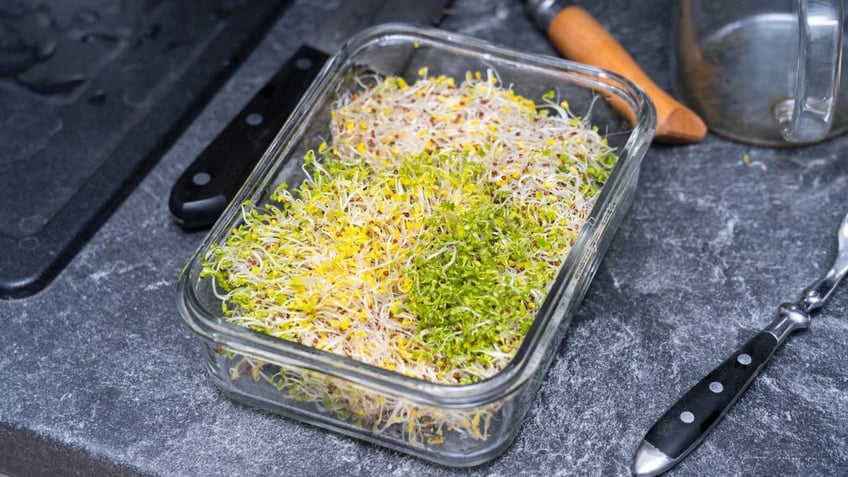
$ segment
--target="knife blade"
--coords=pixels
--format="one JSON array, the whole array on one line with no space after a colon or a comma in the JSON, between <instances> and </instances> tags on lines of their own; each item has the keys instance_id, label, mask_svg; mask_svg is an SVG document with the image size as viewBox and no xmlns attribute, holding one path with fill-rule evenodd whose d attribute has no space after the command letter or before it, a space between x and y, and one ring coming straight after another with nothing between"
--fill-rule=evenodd
<instances>
[{"instance_id":1,"label":"knife blade","mask_svg":"<svg viewBox=\"0 0 848 477\"><path fill-rule=\"evenodd\" d=\"M265 150L270 144L332 53L354 34L370 26L387 22L428 23L438 25L450 0L358 0L342 2L337 11L324 21L274 75L182 173L172 188L169 199L169 208L178 226L187 231L209 227L214 223L237 193Z\"/></svg>"}]
</instances>

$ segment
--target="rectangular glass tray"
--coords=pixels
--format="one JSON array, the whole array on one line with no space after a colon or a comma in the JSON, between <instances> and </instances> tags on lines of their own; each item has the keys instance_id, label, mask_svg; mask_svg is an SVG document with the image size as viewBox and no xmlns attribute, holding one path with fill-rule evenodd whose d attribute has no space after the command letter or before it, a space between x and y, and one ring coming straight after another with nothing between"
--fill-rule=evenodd
<instances>
[{"instance_id":1,"label":"rectangular glass tray","mask_svg":"<svg viewBox=\"0 0 848 477\"><path fill-rule=\"evenodd\" d=\"M656 121L653 105L636 86L615 74L558 59L523 53L445 31L392 24L372 28L351 39L332 57L256 167L242 190L203 242L182 273L178 285L178 305L183 318L200 339L207 371L223 393L236 400L445 465L465 467L479 464L498 456L514 439L545 372L617 228L631 202L637 183L640 163L652 139ZM432 74L463 78L468 71L495 70L502 84L511 85L515 93L534 100L552 90L567 100L572 113L588 118L615 149L618 160L514 358L499 374L469 385L450 385L423 381L341 356L276 338L225 321L220 300L213 294L211 278L200 278L202 259L212 244L225 243L228 233L242 222L241 206L247 199L262 205L281 182L297 185L303 178L303 155L329 137L330 108L339 91L352 88L354 75L364 70L401 76L412 84L424 66Z\"/></svg>"}]
</instances>

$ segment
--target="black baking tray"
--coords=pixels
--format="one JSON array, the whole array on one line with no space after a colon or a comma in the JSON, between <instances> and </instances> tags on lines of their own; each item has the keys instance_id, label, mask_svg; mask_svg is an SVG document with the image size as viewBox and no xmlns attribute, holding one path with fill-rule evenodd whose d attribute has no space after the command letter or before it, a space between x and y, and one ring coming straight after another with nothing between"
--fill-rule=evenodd
<instances>
[{"instance_id":1,"label":"black baking tray","mask_svg":"<svg viewBox=\"0 0 848 477\"><path fill-rule=\"evenodd\" d=\"M286 0L53 0L0 0L0 251L0 298L25 297L44 288L137 184L290 2Z\"/></svg>"}]
</instances>

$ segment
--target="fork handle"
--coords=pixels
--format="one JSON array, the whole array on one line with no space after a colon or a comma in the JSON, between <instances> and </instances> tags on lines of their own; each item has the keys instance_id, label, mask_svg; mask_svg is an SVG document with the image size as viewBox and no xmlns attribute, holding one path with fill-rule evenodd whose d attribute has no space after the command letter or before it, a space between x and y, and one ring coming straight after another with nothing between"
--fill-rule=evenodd
<instances>
[{"instance_id":1,"label":"fork handle","mask_svg":"<svg viewBox=\"0 0 848 477\"><path fill-rule=\"evenodd\" d=\"M690 389L662 416L646 434L636 453L632 470L633 474L639 476L657 475L671 468L697 447L722 419L736 401L754 380L779 346L796 330L809 327L810 316L795 304L782 304L779 309L777 316L768 327L752 338Z\"/></svg>"},{"instance_id":2,"label":"fork handle","mask_svg":"<svg viewBox=\"0 0 848 477\"><path fill-rule=\"evenodd\" d=\"M667 458L667 469L675 464L698 446L720 421L733 404L750 385L777 348L780 343L770 332L762 331L741 347L692 388L672 406L665 413L646 434L643 441L664 454ZM635 475L655 475L655 474L637 474ZM637 460L641 448L637 452Z\"/></svg>"}]
</instances>

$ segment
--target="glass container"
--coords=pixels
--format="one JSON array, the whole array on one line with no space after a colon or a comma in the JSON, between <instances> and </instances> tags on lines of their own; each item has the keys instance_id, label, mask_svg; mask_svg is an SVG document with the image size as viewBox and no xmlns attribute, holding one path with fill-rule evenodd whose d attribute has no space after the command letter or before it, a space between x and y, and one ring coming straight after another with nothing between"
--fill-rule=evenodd
<instances>
[{"instance_id":1,"label":"glass container","mask_svg":"<svg viewBox=\"0 0 848 477\"><path fill-rule=\"evenodd\" d=\"M328 62L233 201L186 266L178 282L178 307L186 323L201 340L206 370L223 393L237 401L442 464L463 467L478 465L497 456L514 440L548 366L615 232L633 199L642 159L652 139L656 121L653 105L635 85L612 73L551 57L528 54L445 31L392 24L371 28L348 41ZM230 231L242 222L242 204L249 199L254 204L263 204L282 181L296 186L303 178L303 155L329 137L330 108L342 90L356 89L355 77L363 72L402 76L411 85L425 66L431 75L446 75L461 79L470 71L495 70L502 85L510 85L515 93L537 100L550 90L567 99L572 113L586 118L613 146L619 159L600 193L512 361L493 377L471 384L451 385L425 381L228 323L222 312L222 303L213 292L212 278L201 278L202 261L212 245L225 242Z\"/></svg>"}]
</instances>

